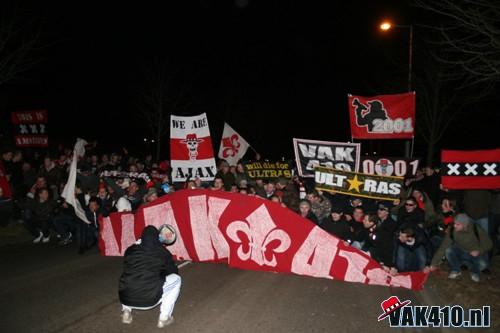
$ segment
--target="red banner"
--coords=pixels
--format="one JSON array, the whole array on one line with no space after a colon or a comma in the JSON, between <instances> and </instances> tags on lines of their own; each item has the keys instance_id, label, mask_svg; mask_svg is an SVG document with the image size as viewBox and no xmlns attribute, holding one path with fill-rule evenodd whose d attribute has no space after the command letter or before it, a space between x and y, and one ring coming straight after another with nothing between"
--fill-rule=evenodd
<instances>
[{"instance_id":1,"label":"red banner","mask_svg":"<svg viewBox=\"0 0 500 333\"><path fill-rule=\"evenodd\" d=\"M15 142L17 147L48 147L48 142L47 127L48 119L46 110L36 110L32 111L11 112L11 119L12 123L16 128Z\"/></svg>"},{"instance_id":2,"label":"red banner","mask_svg":"<svg viewBox=\"0 0 500 333\"><path fill-rule=\"evenodd\" d=\"M495 149L491 150L463 151L447 150L443 150L441 154L442 167L441 168L441 181L444 188L451 189L500 189L500 149Z\"/></svg>"},{"instance_id":3,"label":"red banner","mask_svg":"<svg viewBox=\"0 0 500 333\"><path fill-rule=\"evenodd\" d=\"M428 275L421 272L404 273L392 276L384 271L379 264L364 253L348 245L300 216L276 203L258 198L232 193L203 190L183 190L160 198L156 201L140 208L135 214L127 213L116 213L101 219L100 249L103 256L121 256L129 245L134 243L146 225L159 226L166 223L172 225L177 231L177 242L168 248L177 259L207 262L223 262L232 267L244 269L289 273L377 285L402 287L417 290L421 290Z\"/></svg>"},{"instance_id":4,"label":"red banner","mask_svg":"<svg viewBox=\"0 0 500 333\"><path fill-rule=\"evenodd\" d=\"M10 185L6 176L6 171L2 161L0 159L0 187L2 191L3 198L11 198L12 193L11 192Z\"/></svg>"},{"instance_id":5,"label":"red banner","mask_svg":"<svg viewBox=\"0 0 500 333\"><path fill-rule=\"evenodd\" d=\"M348 108L349 112L352 137L360 139L410 139L414 137L415 119L415 92L400 94L382 95L367 97L348 95Z\"/></svg>"}]
</instances>

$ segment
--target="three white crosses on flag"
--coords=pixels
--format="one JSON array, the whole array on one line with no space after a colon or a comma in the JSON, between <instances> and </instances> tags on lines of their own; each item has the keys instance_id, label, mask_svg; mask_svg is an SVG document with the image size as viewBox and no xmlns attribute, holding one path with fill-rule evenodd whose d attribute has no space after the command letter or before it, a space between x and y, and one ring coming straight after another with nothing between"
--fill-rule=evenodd
<instances>
[{"instance_id":1,"label":"three white crosses on flag","mask_svg":"<svg viewBox=\"0 0 500 333\"><path fill-rule=\"evenodd\" d=\"M229 165L236 165L239 160L244 156L250 146L247 141L243 138L232 128L225 122L218 157L227 161Z\"/></svg>"}]
</instances>

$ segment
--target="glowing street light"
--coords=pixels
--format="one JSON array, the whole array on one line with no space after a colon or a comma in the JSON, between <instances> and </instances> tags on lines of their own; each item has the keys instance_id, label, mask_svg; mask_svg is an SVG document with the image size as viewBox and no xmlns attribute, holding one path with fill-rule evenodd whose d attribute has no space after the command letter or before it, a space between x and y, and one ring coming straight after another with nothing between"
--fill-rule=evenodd
<instances>
[{"instance_id":1,"label":"glowing street light","mask_svg":"<svg viewBox=\"0 0 500 333\"><path fill-rule=\"evenodd\" d=\"M389 22L385 21L380 24L380 29L384 31L386 31L392 28L392 24Z\"/></svg>"}]
</instances>

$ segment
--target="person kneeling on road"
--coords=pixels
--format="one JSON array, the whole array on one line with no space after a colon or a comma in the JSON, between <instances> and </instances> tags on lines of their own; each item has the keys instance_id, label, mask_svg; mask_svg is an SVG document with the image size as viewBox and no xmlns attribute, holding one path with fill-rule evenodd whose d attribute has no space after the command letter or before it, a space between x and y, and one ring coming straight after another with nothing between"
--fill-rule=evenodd
<instances>
[{"instance_id":1,"label":"person kneeling on road","mask_svg":"<svg viewBox=\"0 0 500 333\"><path fill-rule=\"evenodd\" d=\"M178 274L178 269L174 262L172 255L162 243L173 243L164 240L163 232L161 233L153 226L148 226L143 230L141 239L127 249L124 256L124 269L119 282L119 298L122 305L122 322L129 325L132 321L132 309L147 310L154 308L161 303L158 327L161 328L172 323L174 319L172 315L175 303L180 293L181 282L181 278ZM175 235L174 231L170 229L170 235Z\"/></svg>"}]
</instances>

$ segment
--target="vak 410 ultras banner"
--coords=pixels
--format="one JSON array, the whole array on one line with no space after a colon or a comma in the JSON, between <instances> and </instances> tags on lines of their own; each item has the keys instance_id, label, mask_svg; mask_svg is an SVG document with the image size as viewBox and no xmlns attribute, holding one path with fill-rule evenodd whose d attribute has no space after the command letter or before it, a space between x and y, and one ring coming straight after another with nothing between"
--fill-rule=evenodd
<instances>
[{"instance_id":1,"label":"vak 410 ultras banner","mask_svg":"<svg viewBox=\"0 0 500 333\"><path fill-rule=\"evenodd\" d=\"M143 206L135 213L115 213L100 219L100 247L102 255L113 256L123 255L125 250L137 240L145 226L152 225L158 227L165 223L171 225L177 232L177 241L168 248L177 259L201 262L222 262L241 269L288 273L376 285L402 287L417 290L421 289L427 277L423 272L401 273L394 276L384 271L380 265L365 253L346 244L308 220L274 202L235 193L201 190L182 190L162 197L151 203Z\"/></svg>"},{"instance_id":2,"label":"vak 410 ultras banner","mask_svg":"<svg viewBox=\"0 0 500 333\"><path fill-rule=\"evenodd\" d=\"M207 117L205 113L200 115L188 117L184 117L171 115L171 137L170 141L172 174L172 180L175 182L181 182L186 180L199 178L203 181L210 181L214 179L216 172L216 168L214 156Z\"/></svg>"},{"instance_id":3,"label":"vak 410 ultras banner","mask_svg":"<svg viewBox=\"0 0 500 333\"><path fill-rule=\"evenodd\" d=\"M381 95L370 97L348 95L348 107L350 119L352 137L359 139L410 139L414 137L415 119L415 92L410 93L387 95Z\"/></svg>"}]
</instances>

